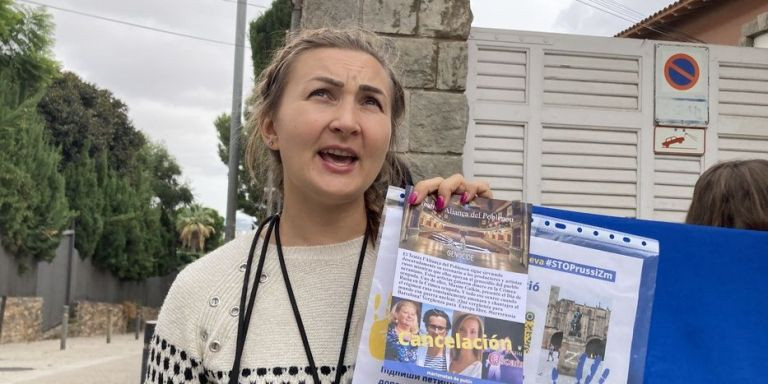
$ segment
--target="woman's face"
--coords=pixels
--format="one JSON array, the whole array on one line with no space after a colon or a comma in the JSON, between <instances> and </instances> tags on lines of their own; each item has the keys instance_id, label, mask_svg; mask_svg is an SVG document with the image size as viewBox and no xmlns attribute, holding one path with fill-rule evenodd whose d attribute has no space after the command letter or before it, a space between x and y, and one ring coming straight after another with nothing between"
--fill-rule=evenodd
<instances>
[{"instance_id":1,"label":"woman's face","mask_svg":"<svg viewBox=\"0 0 768 384\"><path fill-rule=\"evenodd\" d=\"M286 200L293 199L309 200L329 204L362 201L364 192L372 183L381 169L390 143L392 86L387 73L378 61L367 53L353 50L330 48L312 49L300 55L293 64L287 77L287 83L274 120L268 120L263 130L265 141L273 140L272 149L279 149L283 167Z\"/></svg>"},{"instance_id":2,"label":"woman's face","mask_svg":"<svg viewBox=\"0 0 768 384\"><path fill-rule=\"evenodd\" d=\"M397 324L403 328L411 328L416 326L417 322L417 311L413 304L403 304L397 309L396 314Z\"/></svg>"},{"instance_id":3,"label":"woman's face","mask_svg":"<svg viewBox=\"0 0 768 384\"><path fill-rule=\"evenodd\" d=\"M476 318L469 318L462 322L458 329L458 333L465 338L474 339L480 337L479 332L480 325Z\"/></svg>"}]
</instances>

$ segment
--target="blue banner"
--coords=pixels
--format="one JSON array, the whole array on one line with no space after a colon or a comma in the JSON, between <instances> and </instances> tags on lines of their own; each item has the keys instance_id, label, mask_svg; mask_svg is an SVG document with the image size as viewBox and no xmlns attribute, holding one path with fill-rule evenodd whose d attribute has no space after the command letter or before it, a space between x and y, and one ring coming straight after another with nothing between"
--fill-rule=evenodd
<instances>
[{"instance_id":1,"label":"blue banner","mask_svg":"<svg viewBox=\"0 0 768 384\"><path fill-rule=\"evenodd\" d=\"M768 348L768 333L764 330L768 322L768 308L765 304L765 282L768 271L768 232L752 231L698 226L597 215L534 206L535 213L657 239L660 245L660 250L644 378L645 383L683 384L698 383L756 383L765 381L764 353Z\"/></svg>"}]
</instances>

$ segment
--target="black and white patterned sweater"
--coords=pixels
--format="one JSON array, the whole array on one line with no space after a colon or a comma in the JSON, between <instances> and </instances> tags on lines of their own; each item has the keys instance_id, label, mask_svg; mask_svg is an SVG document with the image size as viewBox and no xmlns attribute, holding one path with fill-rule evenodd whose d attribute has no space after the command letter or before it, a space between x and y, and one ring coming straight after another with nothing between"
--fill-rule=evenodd
<instances>
[{"instance_id":1,"label":"black and white patterned sweater","mask_svg":"<svg viewBox=\"0 0 768 384\"><path fill-rule=\"evenodd\" d=\"M175 280L162 307L151 346L145 384L208 383L227 383L234 357L240 296L246 261L253 233L239 237L186 267ZM287 268L322 383L331 383L334 378L350 295L363 237L334 245L305 247L284 247ZM313 383L312 377L280 269L275 247L271 245L268 251L242 358L239 383ZM375 249L369 244L363 268L355 305L345 359L343 383L350 383L375 263ZM256 248L252 277L254 275L261 245Z\"/></svg>"}]
</instances>

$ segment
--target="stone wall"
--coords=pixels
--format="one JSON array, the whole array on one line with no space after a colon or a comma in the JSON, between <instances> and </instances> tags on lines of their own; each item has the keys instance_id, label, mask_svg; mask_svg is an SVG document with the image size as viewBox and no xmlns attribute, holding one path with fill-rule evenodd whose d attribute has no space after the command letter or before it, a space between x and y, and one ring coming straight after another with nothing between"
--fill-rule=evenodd
<instances>
[{"instance_id":1,"label":"stone wall","mask_svg":"<svg viewBox=\"0 0 768 384\"><path fill-rule=\"evenodd\" d=\"M70 313L68 335L72 337L83 336L106 335L109 313L112 314L112 330L114 334L126 332L134 332L136 328L136 316L141 314L142 325L148 320L156 320L160 309L149 307L140 307L130 301L119 304L101 303L89 301L78 301L73 304ZM0 304L0 344L33 341L58 337L61 333L61 323L43 333L43 297L2 297Z\"/></svg>"},{"instance_id":2,"label":"stone wall","mask_svg":"<svg viewBox=\"0 0 768 384\"><path fill-rule=\"evenodd\" d=\"M399 52L396 62L396 69L406 90L406 116L398 134L396 150L407 155L415 180L439 175L446 176L462 171L462 156L468 122L468 105L465 95L467 68L467 43L472 17L469 0L303 0L301 27L305 29L325 27L361 27L389 37L393 40Z\"/></svg>"},{"instance_id":3,"label":"stone wall","mask_svg":"<svg viewBox=\"0 0 768 384\"><path fill-rule=\"evenodd\" d=\"M157 319L160 308L140 307L130 302L119 304L104 303L85 301L79 301L74 303L70 311L68 336L72 337L85 336L106 335L107 331L108 317L111 312L113 334L135 331L137 314L141 314L142 329L144 322ZM61 330L60 324L44 332L42 327L43 307L43 297L3 297L0 307L0 343L26 342L59 337Z\"/></svg>"},{"instance_id":4,"label":"stone wall","mask_svg":"<svg viewBox=\"0 0 768 384\"><path fill-rule=\"evenodd\" d=\"M77 301L73 307L71 314L69 333L70 336L84 336L105 335L107 331L107 327L109 315L111 312L112 330L114 334L126 332L133 332L135 329L135 319L139 310L142 316L142 321L156 320L160 309L147 307L137 307L134 303L127 302L120 304L105 303L85 301Z\"/></svg>"},{"instance_id":5,"label":"stone wall","mask_svg":"<svg viewBox=\"0 0 768 384\"><path fill-rule=\"evenodd\" d=\"M135 319L139 309L135 304L128 302L122 304L118 304L83 301L79 301L74 304L71 314L69 333L72 337L79 336L84 336L105 335L107 332L107 326L110 314L111 312L112 331L114 334L126 332L131 332L135 330ZM141 307L141 311L144 321L157 319L158 310L153 308Z\"/></svg>"},{"instance_id":6,"label":"stone wall","mask_svg":"<svg viewBox=\"0 0 768 384\"><path fill-rule=\"evenodd\" d=\"M42 322L43 302L42 298L36 297L3 297L2 311L0 311L0 319L1 323L0 334L0 344L18 342L26 342L38 340L42 337Z\"/></svg>"},{"instance_id":7,"label":"stone wall","mask_svg":"<svg viewBox=\"0 0 768 384\"><path fill-rule=\"evenodd\" d=\"M70 320L69 335L74 337L81 336L93 336L106 334L109 313L111 313L112 328L115 333L119 329L125 329L127 320L123 315L123 310L122 305L118 304L104 303L84 301L79 301L74 303L73 307L70 311Z\"/></svg>"}]
</instances>

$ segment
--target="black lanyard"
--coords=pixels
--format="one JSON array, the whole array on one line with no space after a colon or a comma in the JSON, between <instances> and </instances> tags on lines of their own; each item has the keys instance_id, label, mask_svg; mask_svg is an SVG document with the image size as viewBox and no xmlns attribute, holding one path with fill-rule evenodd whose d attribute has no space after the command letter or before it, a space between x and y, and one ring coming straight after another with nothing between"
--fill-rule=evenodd
<instances>
[{"instance_id":1,"label":"black lanyard","mask_svg":"<svg viewBox=\"0 0 768 384\"><path fill-rule=\"evenodd\" d=\"M293 311L300 333L312 376L315 384L320 384L318 370L313 357L303 323L288 275L283 253L279 231L279 214L267 218L260 225L252 241L246 265L240 303L240 308L246 308L246 311L240 310L238 318L238 327L235 357L229 379L229 384L238 384L240 373L240 362L242 354L260 280L271 234L274 228L277 252L284 280ZM334 383L339 384L343 372L344 358L346 351L352 316L368 239L368 227L366 227L351 294L337 367ZM255 248L263 228L269 223L263 243L251 293L246 307L246 300Z\"/></svg>"}]
</instances>

